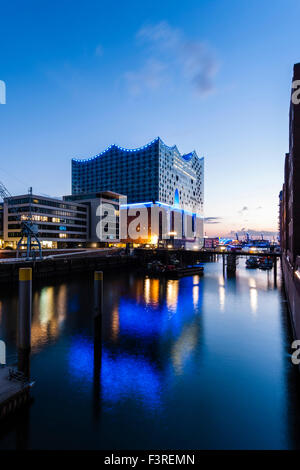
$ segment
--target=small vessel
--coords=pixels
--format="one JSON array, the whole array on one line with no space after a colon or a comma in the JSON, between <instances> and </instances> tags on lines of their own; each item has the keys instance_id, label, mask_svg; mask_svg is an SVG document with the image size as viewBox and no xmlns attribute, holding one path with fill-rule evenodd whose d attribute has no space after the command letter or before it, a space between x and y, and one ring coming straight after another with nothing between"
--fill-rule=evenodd
<instances>
[{"instance_id":1,"label":"small vessel","mask_svg":"<svg viewBox=\"0 0 300 470\"><path fill-rule=\"evenodd\" d=\"M259 267L259 261L257 257L248 257L250 258L246 260L246 268L249 269L255 269Z\"/></svg>"},{"instance_id":2,"label":"small vessel","mask_svg":"<svg viewBox=\"0 0 300 470\"><path fill-rule=\"evenodd\" d=\"M170 278L177 278L185 276L189 276L197 274L203 274L204 268L202 264L188 265L185 266L179 265L179 261L174 264L164 264L159 261L154 261L147 264L147 268L146 270L147 274L153 275L157 275Z\"/></svg>"},{"instance_id":3,"label":"small vessel","mask_svg":"<svg viewBox=\"0 0 300 470\"><path fill-rule=\"evenodd\" d=\"M191 265L183 267L175 267L175 269L167 269L164 273L165 276L171 278L176 278L186 276L198 275L202 275L204 271L204 269L203 265L197 264L195 265Z\"/></svg>"},{"instance_id":4,"label":"small vessel","mask_svg":"<svg viewBox=\"0 0 300 470\"><path fill-rule=\"evenodd\" d=\"M269 257L263 257L259 259L259 269L265 270L269 270L272 269L273 266L273 262L271 258Z\"/></svg>"}]
</instances>

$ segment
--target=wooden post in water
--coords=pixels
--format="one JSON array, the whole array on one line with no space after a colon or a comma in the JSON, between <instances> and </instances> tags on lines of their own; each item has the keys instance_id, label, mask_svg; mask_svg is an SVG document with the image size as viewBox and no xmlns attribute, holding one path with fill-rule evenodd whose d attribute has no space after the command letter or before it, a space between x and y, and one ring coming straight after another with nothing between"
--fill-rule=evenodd
<instances>
[{"instance_id":1,"label":"wooden post in water","mask_svg":"<svg viewBox=\"0 0 300 470\"><path fill-rule=\"evenodd\" d=\"M95 271L94 274L94 315L95 317L103 314L103 272L101 271Z\"/></svg>"},{"instance_id":2,"label":"wooden post in water","mask_svg":"<svg viewBox=\"0 0 300 470\"><path fill-rule=\"evenodd\" d=\"M101 386L100 382L101 368L102 344L102 328L103 306L103 271L95 271L94 274L94 350L93 391L93 399L94 405L93 409L94 413L94 418L98 421L100 410L100 396Z\"/></svg>"},{"instance_id":3,"label":"wooden post in water","mask_svg":"<svg viewBox=\"0 0 300 470\"><path fill-rule=\"evenodd\" d=\"M274 259L273 267L274 273L273 272L274 276L274 285L276 288L277 284L277 256L275 256Z\"/></svg>"},{"instance_id":4,"label":"wooden post in water","mask_svg":"<svg viewBox=\"0 0 300 470\"><path fill-rule=\"evenodd\" d=\"M19 268L19 294L18 317L18 331L17 335L18 357L18 368L20 372L23 372L29 379L30 371L30 361L31 339L31 328L32 306L32 268Z\"/></svg>"},{"instance_id":5,"label":"wooden post in water","mask_svg":"<svg viewBox=\"0 0 300 470\"><path fill-rule=\"evenodd\" d=\"M103 271L95 271L94 274L94 338L96 343L101 343L102 328L103 306Z\"/></svg>"},{"instance_id":6,"label":"wooden post in water","mask_svg":"<svg viewBox=\"0 0 300 470\"><path fill-rule=\"evenodd\" d=\"M229 253L231 254L227 254L227 275L235 275L236 271L236 260L237 262L236 254L234 253Z\"/></svg>"}]
</instances>

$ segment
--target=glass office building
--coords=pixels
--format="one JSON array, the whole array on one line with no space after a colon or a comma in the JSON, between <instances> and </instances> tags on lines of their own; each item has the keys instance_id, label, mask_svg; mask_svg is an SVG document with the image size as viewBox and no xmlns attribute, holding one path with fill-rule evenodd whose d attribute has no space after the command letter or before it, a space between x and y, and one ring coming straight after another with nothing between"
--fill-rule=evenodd
<instances>
[{"instance_id":1,"label":"glass office building","mask_svg":"<svg viewBox=\"0 0 300 470\"><path fill-rule=\"evenodd\" d=\"M150 202L157 201L198 214L203 214L203 202L204 158L199 158L195 151L185 154L181 154L176 146L169 147L158 137L143 147L132 149L127 149L113 144L96 156L86 159L72 159L72 195L103 191L113 191L117 193L127 195L127 203Z\"/></svg>"},{"instance_id":2,"label":"glass office building","mask_svg":"<svg viewBox=\"0 0 300 470\"><path fill-rule=\"evenodd\" d=\"M17 243L21 237L21 225L23 221L31 220L37 225L39 237L43 248L55 248L74 247L87 242L88 238L89 216L87 206L76 202L66 202L60 199L30 194L25 194L4 199L4 209L3 222L4 239L5 245L16 249Z\"/></svg>"}]
</instances>

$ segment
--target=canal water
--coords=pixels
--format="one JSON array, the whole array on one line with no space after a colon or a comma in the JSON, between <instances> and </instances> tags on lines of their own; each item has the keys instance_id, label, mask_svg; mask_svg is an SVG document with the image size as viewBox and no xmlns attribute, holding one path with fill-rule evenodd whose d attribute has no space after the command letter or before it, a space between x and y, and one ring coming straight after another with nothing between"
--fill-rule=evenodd
<instances>
[{"instance_id":1,"label":"canal water","mask_svg":"<svg viewBox=\"0 0 300 470\"><path fill-rule=\"evenodd\" d=\"M257 449L292 449L300 447L300 392L298 372L291 363L290 352L291 336L286 305L279 273L276 287L273 281L273 272L246 270L242 260L234 278L223 278L221 263L206 263L204 277L194 276L175 280L151 279L135 273L119 272L105 275L104 289L105 295L102 341L94 341L92 303L92 280L90 276L35 285L33 295L32 352L31 371L36 381L31 405L13 418L0 424L0 449ZM6 340L9 362L16 360L17 287L0 287L0 339Z\"/></svg>"}]
</instances>

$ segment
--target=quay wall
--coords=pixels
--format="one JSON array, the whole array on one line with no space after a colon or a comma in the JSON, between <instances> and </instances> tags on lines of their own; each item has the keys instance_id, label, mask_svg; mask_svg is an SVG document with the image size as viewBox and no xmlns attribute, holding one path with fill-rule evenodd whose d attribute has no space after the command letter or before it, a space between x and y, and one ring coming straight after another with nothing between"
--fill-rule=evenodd
<instances>
[{"instance_id":1,"label":"quay wall","mask_svg":"<svg viewBox=\"0 0 300 470\"><path fill-rule=\"evenodd\" d=\"M293 331L294 339L300 339L300 279L295 272L300 272L299 270L295 270L287 258L283 254L281 265L282 263L282 268L284 283L285 290L288 302L291 320ZM300 268L300 258L299 260L299 264L295 266Z\"/></svg>"}]
</instances>

